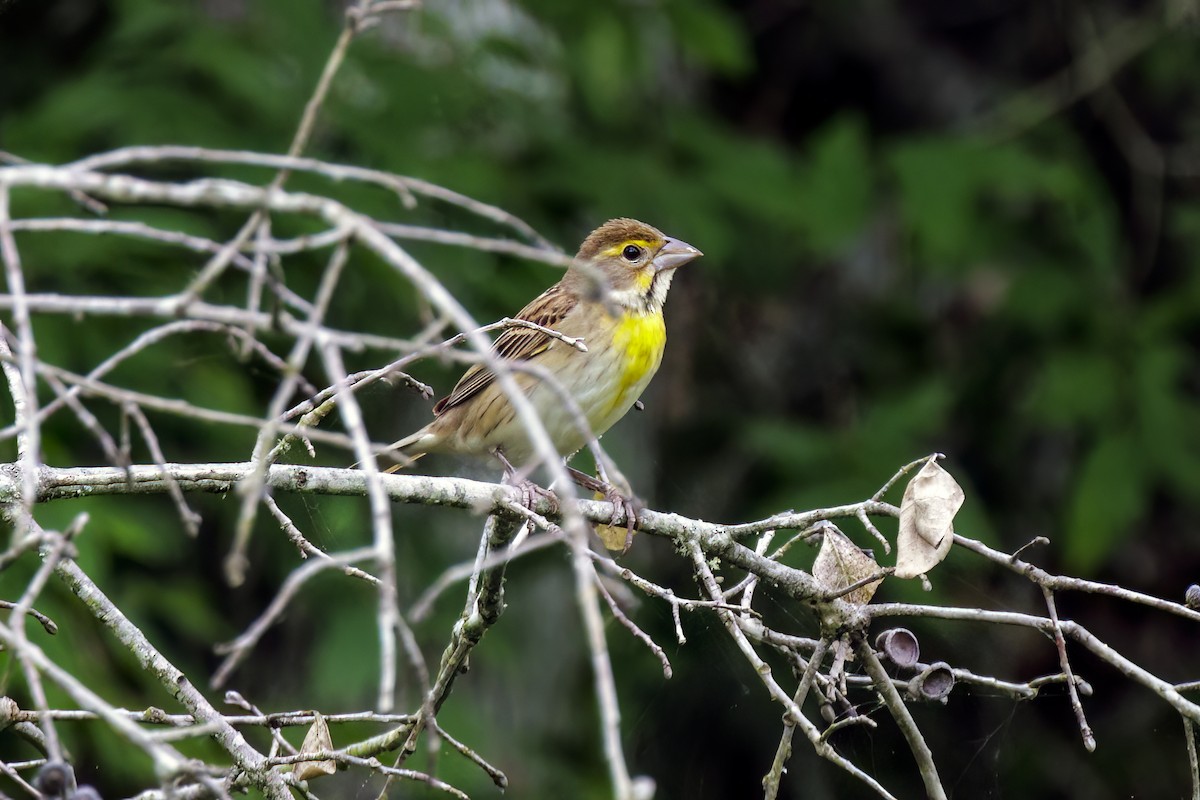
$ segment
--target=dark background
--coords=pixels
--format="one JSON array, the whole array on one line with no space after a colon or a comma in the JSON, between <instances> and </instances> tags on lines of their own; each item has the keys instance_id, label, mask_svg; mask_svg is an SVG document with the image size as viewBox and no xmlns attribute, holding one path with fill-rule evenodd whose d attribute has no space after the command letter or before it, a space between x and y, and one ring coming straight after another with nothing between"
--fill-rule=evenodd
<instances>
[{"instance_id":1,"label":"dark background","mask_svg":"<svg viewBox=\"0 0 1200 800\"><path fill-rule=\"evenodd\" d=\"M958 530L1009 551L1042 534L1052 542L1027 554L1044 567L1178 599L1200 573L1199 255L1200 19L1192 2L906 2L499 1L442 3L392 18L352 46L307 154L423 178L512 211L568 250L604 218L634 215L700 247L707 256L678 274L667 309L670 347L645 404L604 439L652 507L706 519L738 522L781 511L864 499L900 465L937 449L968 494ZM52 164L131 144L185 144L283 153L341 24L337 6L306 1L15 0L0 5L0 150ZM1097 690L1085 703L1100 749L1085 754L1066 698L1052 688L1028 704L959 687L947 704L914 711L956 798L1184 797L1190 789L1181 723L1165 704L1076 648L1075 667ZM510 797L594 798L608 793L588 668L564 550L552 547L511 567L506 615L482 645L439 720L510 774ZM711 615L686 616L687 646L675 646L667 606L645 600L630 613L667 648L677 675L665 683L655 659L617 627L611 633L631 770L655 778L662 798L753 798L779 741L780 713ZM43 508L43 524L63 524L85 507L93 520L80 544L82 565L174 662L199 680L216 666L211 644L232 638L263 608L297 559L269 520L260 519L249 583L233 592L220 580L237 498L196 498L205 522L199 540L187 540L167 500L106 498ZM375 696L374 599L365 587L332 575L316 583L235 677L232 685L264 709L362 710ZM21 234L30 291L155 294L177 291L205 259L129 240ZM162 344L113 376L114 383L259 415L273 387L270 370L232 359L221 342L197 339ZM1066 595L1058 609L1169 681L1197 679L1195 627L1102 598ZM415 244L410 249L483 321L512 313L557 277L553 268L470 251ZM65 628L48 650L114 703L172 706L64 591L51 591L43 608ZM924 656L1018 681L1058 670L1053 648L1041 635L957 623L917 624ZM402 598L411 602L442 568L472 556L480 521L465 514L396 508ZM1035 587L957 551L933 573L934 593L889 582L878 597L1044 613ZM420 326L414 293L379 264L358 257L333 309L333 324L404 336ZM40 357L83 373L149 324L148 320L36 320ZM95 725L62 725L82 777L113 797L154 784L148 765ZM888 719L835 735L837 747L903 797L921 793L910 755ZM434 201L405 213L386 192L295 177L288 187L331 192L373 216L496 235L496 227ZM324 548L343 550L370 540L363 501L280 498L297 523ZM169 461L243 460L253 434L154 416ZM868 797L798 740L783 797ZM397 438L429 416L417 396L379 389L364 398L376 440ZM642 538L627 559L641 574L691 593L689 568L665 542ZM102 453L74 422L63 416L46 428L45 456L52 465L102 463ZM140 207L111 213L226 239L245 218ZM417 632L430 658L439 653L462 594L457 588ZM779 628L811 635L808 615L764 589L758 605ZM440 773L478 798L497 796L485 777L450 753ZM62 199L25 191L13 197L16 216L74 213ZM290 260L288 284L312 293L325 253ZM446 392L454 370L428 363L416 375ZM4 596L17 596L32 563L0 575ZM437 472L492 476L491 467L429 461ZM379 786L349 781L341 796L371 797ZM211 297L236 303L245 290L233 280ZM175 179L200 174L191 166L145 172ZM21 700L24 687L9 664L6 685ZM115 412L98 401L93 411L115 427ZM262 181L267 172L211 170ZM353 460L327 450L323 464Z\"/></svg>"}]
</instances>

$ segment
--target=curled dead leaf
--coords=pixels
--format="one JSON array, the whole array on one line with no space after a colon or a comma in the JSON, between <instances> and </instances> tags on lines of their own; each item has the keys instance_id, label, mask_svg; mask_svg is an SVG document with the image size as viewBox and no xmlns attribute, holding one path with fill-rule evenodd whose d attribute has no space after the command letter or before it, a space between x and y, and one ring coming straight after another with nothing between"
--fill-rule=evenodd
<instances>
[{"instance_id":1,"label":"curled dead leaf","mask_svg":"<svg viewBox=\"0 0 1200 800\"><path fill-rule=\"evenodd\" d=\"M813 565L813 574L829 594L835 594L856 583L879 573L880 568L876 561L831 525L823 534L822 544ZM861 586L843 596L846 601L864 605L870 602L882 579Z\"/></svg>"},{"instance_id":2,"label":"curled dead leaf","mask_svg":"<svg viewBox=\"0 0 1200 800\"><path fill-rule=\"evenodd\" d=\"M616 553L626 553L631 546L633 537L637 534L636 530L630 531L625 525L615 526L597 523L594 526L594 531L608 551ZM635 497L628 479L618 471L615 464L609 464L607 468L609 480L616 489L626 497ZM603 492L596 491L593 499L600 500L608 499Z\"/></svg>"},{"instance_id":3,"label":"curled dead leaf","mask_svg":"<svg viewBox=\"0 0 1200 800\"><path fill-rule=\"evenodd\" d=\"M317 713L313 723L306 735L299 752L305 754L329 751L333 749L332 740L328 725L323 716ZM332 760L297 762L293 771L296 778L300 780L308 780L326 775L335 774L337 767L336 762Z\"/></svg>"},{"instance_id":4,"label":"curled dead leaf","mask_svg":"<svg viewBox=\"0 0 1200 800\"><path fill-rule=\"evenodd\" d=\"M596 523L594 527L594 531L608 551L618 553L624 553L627 549L627 545L631 540L631 535L625 526L614 526L606 524ZM594 500L606 500L605 495L601 492L594 492ZM632 535L636 535L637 531L633 530Z\"/></svg>"},{"instance_id":5,"label":"curled dead leaf","mask_svg":"<svg viewBox=\"0 0 1200 800\"><path fill-rule=\"evenodd\" d=\"M946 557L953 542L953 518L965 500L964 492L951 475L932 458L911 480L906 488L900 507L900 518L895 576L903 578L914 578L927 572Z\"/></svg>"}]
</instances>

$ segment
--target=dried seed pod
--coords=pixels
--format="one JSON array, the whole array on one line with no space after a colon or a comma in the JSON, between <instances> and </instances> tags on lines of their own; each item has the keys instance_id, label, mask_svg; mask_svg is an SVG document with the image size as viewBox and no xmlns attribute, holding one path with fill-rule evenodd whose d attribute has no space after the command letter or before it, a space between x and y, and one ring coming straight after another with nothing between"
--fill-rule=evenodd
<instances>
[{"instance_id":1,"label":"dried seed pod","mask_svg":"<svg viewBox=\"0 0 1200 800\"><path fill-rule=\"evenodd\" d=\"M49 798L67 798L74 794L76 789L76 779L72 767L68 764L61 762L51 761L42 766L34 778L33 785L45 796Z\"/></svg>"},{"instance_id":2,"label":"dried seed pod","mask_svg":"<svg viewBox=\"0 0 1200 800\"><path fill-rule=\"evenodd\" d=\"M889 660L898 667L905 668L911 668L918 663L920 654L918 641L911 631L904 628L893 628L880 632L875 641L875 647Z\"/></svg>"},{"instance_id":3,"label":"dried seed pod","mask_svg":"<svg viewBox=\"0 0 1200 800\"><path fill-rule=\"evenodd\" d=\"M915 699L926 701L944 701L954 686L955 681L951 668L944 662L936 662L927 666L919 673L911 679L908 685L908 693Z\"/></svg>"}]
</instances>

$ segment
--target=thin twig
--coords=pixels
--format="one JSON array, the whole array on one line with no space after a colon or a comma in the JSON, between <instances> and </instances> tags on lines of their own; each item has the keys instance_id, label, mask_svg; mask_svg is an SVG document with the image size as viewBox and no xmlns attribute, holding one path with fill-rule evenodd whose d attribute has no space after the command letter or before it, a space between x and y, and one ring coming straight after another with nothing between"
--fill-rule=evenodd
<instances>
[{"instance_id":1,"label":"thin twig","mask_svg":"<svg viewBox=\"0 0 1200 800\"><path fill-rule=\"evenodd\" d=\"M772 699L782 704L808 739L816 752L862 782L882 797L894 800L894 796L876 780L834 750L821 736L815 725L804 716L802 711L782 689L774 679L769 665L761 659L738 625L738 617L732 612L718 609L718 613L738 647L766 687ZM722 597L719 586L709 567L703 550L693 542L689 544L691 558L702 586L715 601Z\"/></svg>"},{"instance_id":2,"label":"thin twig","mask_svg":"<svg viewBox=\"0 0 1200 800\"><path fill-rule=\"evenodd\" d=\"M599 579L592 561L586 538L576 535L567 539L572 549L572 561L576 590L576 599L583 620L585 637L591 657L595 693L600 710L602 739L611 782L614 800L633 800L633 787L621 742L619 699L616 690L612 667L595 589Z\"/></svg>"},{"instance_id":3,"label":"thin twig","mask_svg":"<svg viewBox=\"0 0 1200 800\"><path fill-rule=\"evenodd\" d=\"M355 455L362 465L370 508L375 556L375 574L378 579L377 627L380 644L380 677L377 708L382 711L392 711L397 687L396 642L402 625L396 586L396 568L391 509L372 455L372 448L363 420L361 410L353 393L346 389L346 373L341 354L337 347L327 342L319 342L318 346L330 381L340 389L336 394L343 421L353 440Z\"/></svg>"},{"instance_id":4,"label":"thin twig","mask_svg":"<svg viewBox=\"0 0 1200 800\"><path fill-rule=\"evenodd\" d=\"M13 231L47 232L60 233L67 232L91 235L108 235L127 236L179 247L199 253L215 254L220 252L225 245L214 240L174 230L158 228L141 221L104 219L93 220L64 217L14 219L12 226ZM308 237L303 241L313 243L311 248L303 248L297 243L272 240L254 242L255 254L271 255L332 246L340 236L338 231L332 230L319 237ZM267 272L262 278L278 300L304 314L310 309L310 304ZM253 276L257 273L255 262L239 252L232 257L232 264ZM249 318L257 318L256 313Z\"/></svg>"},{"instance_id":5,"label":"thin twig","mask_svg":"<svg viewBox=\"0 0 1200 800\"><path fill-rule=\"evenodd\" d=\"M165 469L166 460L156 435L146 416L136 404L129 403L123 406L124 413L135 421L153 460L163 470L164 478L170 474ZM168 478L166 482L167 494L174 503L187 534L193 538L199 535L199 529L201 518L188 504L177 482Z\"/></svg>"},{"instance_id":6,"label":"thin twig","mask_svg":"<svg viewBox=\"0 0 1200 800\"><path fill-rule=\"evenodd\" d=\"M123 467L130 463L127 452L121 449L108 431L104 429L99 421L74 394L73 389L69 389L54 375L42 375L56 395L56 400L41 409L40 416L46 416L49 407L59 400L63 401L83 427L92 434L104 451L108 463L113 466Z\"/></svg>"},{"instance_id":7,"label":"thin twig","mask_svg":"<svg viewBox=\"0 0 1200 800\"><path fill-rule=\"evenodd\" d=\"M436 721L432 720L430 724L440 738L448 743L461 754L485 772L497 787L504 791L508 786L508 778L503 772L492 765L484 759L473 749L464 744L446 732Z\"/></svg>"},{"instance_id":8,"label":"thin twig","mask_svg":"<svg viewBox=\"0 0 1200 800\"><path fill-rule=\"evenodd\" d=\"M47 294L31 294L26 297L30 312L63 314L75 317L95 316L176 318L178 313L174 296L160 297L102 296ZM196 301L187 308L187 315L192 320L218 323L261 331L282 332L291 336L301 335L307 331L307 325L288 312L279 310L274 313L252 312L240 307ZM317 331L348 351L376 350L407 352L415 347L410 341L369 333L344 331L325 327ZM0 294L0 309L12 309L16 303L13 296Z\"/></svg>"},{"instance_id":9,"label":"thin twig","mask_svg":"<svg viewBox=\"0 0 1200 800\"><path fill-rule=\"evenodd\" d=\"M619 605L608 590L601 578L597 575L597 585L603 597L617 621L648 648L659 660L662 667L664 678L668 679L672 678L672 669L664 650L620 609Z\"/></svg>"},{"instance_id":10,"label":"thin twig","mask_svg":"<svg viewBox=\"0 0 1200 800\"><path fill-rule=\"evenodd\" d=\"M1096 747L1096 741L1093 733L1087 721L1078 692L1066 649L1066 644L1058 616L1053 594L1048 588L1043 587L1042 591L1047 607L1052 625L1053 635L1062 671L1067 677L1067 687L1072 709L1076 717L1085 749L1089 752L1093 752Z\"/></svg>"},{"instance_id":11,"label":"thin twig","mask_svg":"<svg viewBox=\"0 0 1200 800\"><path fill-rule=\"evenodd\" d=\"M279 417L299 385L299 378L314 343L315 334L311 331L297 338L287 358L284 378L276 389L268 406L266 423L260 427L251 458L256 468L238 487L241 503L232 547L225 561L226 580L234 587L243 583L247 562L246 551L262 494L265 472L277 450L270 448L280 424ZM349 245L343 240L332 254L323 273L308 321L309 326L318 326L322 324L349 256Z\"/></svg>"},{"instance_id":12,"label":"thin twig","mask_svg":"<svg viewBox=\"0 0 1200 800\"><path fill-rule=\"evenodd\" d=\"M375 555L374 548L358 548L346 552L308 561L290 573L269 605L250 625L242 634L230 642L215 647L216 653L226 656L209 682L215 688L223 687L231 674L272 625L277 621L302 588L315 576L330 569L343 568L351 564L369 559Z\"/></svg>"},{"instance_id":13,"label":"thin twig","mask_svg":"<svg viewBox=\"0 0 1200 800\"><path fill-rule=\"evenodd\" d=\"M73 561L63 559L55 567L55 572L105 626L109 628L149 673L153 675L188 708L199 723L212 723L217 727L212 737L226 749L239 767L253 775L270 800L285 800L288 795L279 773L264 770L264 757L251 747L237 730L224 722L220 715L186 677L153 647L142 632L114 605ZM166 763L166 753L145 745L148 740L138 731L137 743L147 751L163 762L159 767L172 775L179 767L178 760ZM111 715L105 719L116 729L131 724L122 717Z\"/></svg>"},{"instance_id":14,"label":"thin twig","mask_svg":"<svg viewBox=\"0 0 1200 800\"><path fill-rule=\"evenodd\" d=\"M259 343L246 335L245 331L228 325L198 320L180 320L155 327L142 333L129 344L114 353L86 374L86 378L92 381L98 381L122 363L140 353L150 346L170 336L203 332L220 333L243 338L243 342L257 353L270 365L281 372L286 370L286 364ZM70 401L83 392L83 388L77 384L38 410L38 421L43 422L65 404L70 405ZM0 430L0 441L17 433L16 425L11 425ZM316 391L304 380L304 390ZM56 376L44 375L48 381L57 380Z\"/></svg>"},{"instance_id":15,"label":"thin twig","mask_svg":"<svg viewBox=\"0 0 1200 800\"><path fill-rule=\"evenodd\" d=\"M988 547L981 542L955 533L955 544L966 548L1005 568L1024 576L1041 588L1057 591L1077 591L1108 596L1136 604L1146 606L1200 623L1200 612L1181 604L1148 595L1116 585L1100 583L1072 577L1052 574L1034 565Z\"/></svg>"},{"instance_id":16,"label":"thin twig","mask_svg":"<svg viewBox=\"0 0 1200 800\"><path fill-rule=\"evenodd\" d=\"M311 543L303 534L290 518L279 506L270 494L266 494L263 499L265 505L280 525L284 532L300 552L302 559L311 556L326 560L335 561L333 557ZM365 581L373 586L378 585L378 579L362 570L347 564L341 568L344 574Z\"/></svg>"},{"instance_id":17,"label":"thin twig","mask_svg":"<svg viewBox=\"0 0 1200 800\"><path fill-rule=\"evenodd\" d=\"M1182 717L1185 733L1185 737L1192 783L1192 800L1200 800L1200 765L1198 761L1193 722L1186 717Z\"/></svg>"},{"instance_id":18,"label":"thin twig","mask_svg":"<svg viewBox=\"0 0 1200 800\"><path fill-rule=\"evenodd\" d=\"M791 743L798 723L788 712L784 713L784 728L771 768L763 778L764 800L777 800L783 775L786 771L786 765L792 754ZM799 685L792 699L793 705L797 708L802 708L813 683L814 679L828 649L829 640L822 638L818 643L812 655L807 662Z\"/></svg>"},{"instance_id":19,"label":"thin twig","mask_svg":"<svg viewBox=\"0 0 1200 800\"><path fill-rule=\"evenodd\" d=\"M21 525L27 519L32 520L32 514L41 446L41 431L37 422L38 404L37 390L36 347L20 258L10 226L10 192L7 184L0 182L0 258L3 262L8 291L13 299L13 313L16 339L15 350L17 370L5 370L14 407L14 423L21 432L18 436L18 458L21 470L21 501L24 512L21 516ZM0 341L0 356L11 357L7 341ZM27 531L19 527L15 532L15 538L22 538ZM0 340L6 339L8 333L0 323Z\"/></svg>"},{"instance_id":20,"label":"thin twig","mask_svg":"<svg viewBox=\"0 0 1200 800\"><path fill-rule=\"evenodd\" d=\"M35 619L49 635L56 635L58 631L58 626L52 619L31 607L26 607L24 612ZM10 609L14 609L19 605L15 602L6 600L0 600L0 608ZM10 617L10 626L12 625L12 621Z\"/></svg>"},{"instance_id":21,"label":"thin twig","mask_svg":"<svg viewBox=\"0 0 1200 800\"><path fill-rule=\"evenodd\" d=\"M409 608L408 617L414 622L420 622L427 618L434 604L447 589L454 584L470 578L476 569L475 561L465 561L447 568L422 592ZM549 547L560 540L546 533L528 537L516 548L509 547L500 552L488 554L483 566L495 566Z\"/></svg>"}]
</instances>

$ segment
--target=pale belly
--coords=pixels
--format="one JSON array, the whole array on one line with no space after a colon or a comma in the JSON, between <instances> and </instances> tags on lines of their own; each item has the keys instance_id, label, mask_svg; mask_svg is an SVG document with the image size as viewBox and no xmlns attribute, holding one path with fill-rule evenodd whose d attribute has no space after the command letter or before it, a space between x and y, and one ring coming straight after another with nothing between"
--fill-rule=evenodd
<instances>
[{"instance_id":1,"label":"pale belly","mask_svg":"<svg viewBox=\"0 0 1200 800\"><path fill-rule=\"evenodd\" d=\"M613 344L602 351L595 347L588 353L569 353L570 358L561 373L558 390L542 382L534 382L527 395L543 422L559 455L570 455L585 446L589 438L577 419L582 415L592 436L599 437L626 414L651 381L661 362L665 343L665 326L661 314L648 314L643 317L614 321ZM520 423L514 419L497 427L488 438L505 447L506 453L513 463L526 463L532 459L533 450ZM564 393L572 397L577 410L574 414L569 403L564 401ZM566 348L562 343L556 343L555 348Z\"/></svg>"}]
</instances>

